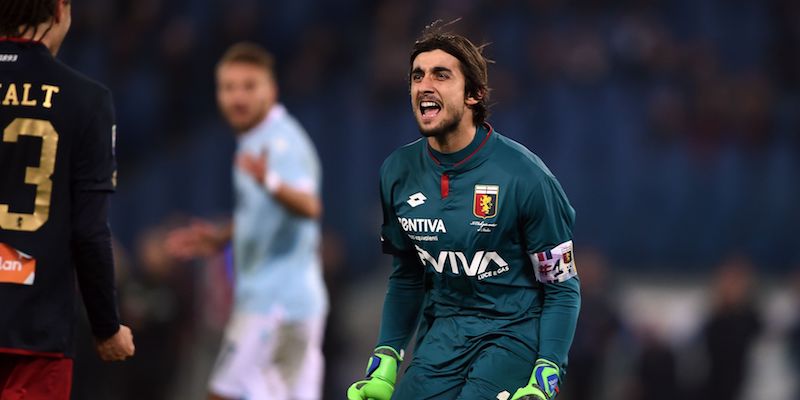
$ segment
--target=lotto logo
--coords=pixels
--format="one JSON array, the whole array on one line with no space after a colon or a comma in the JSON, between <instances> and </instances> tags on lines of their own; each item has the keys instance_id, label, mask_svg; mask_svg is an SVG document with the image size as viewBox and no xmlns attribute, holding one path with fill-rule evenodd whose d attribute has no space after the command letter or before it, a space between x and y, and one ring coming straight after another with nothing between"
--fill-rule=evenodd
<instances>
[{"instance_id":1,"label":"lotto logo","mask_svg":"<svg viewBox=\"0 0 800 400\"><path fill-rule=\"evenodd\" d=\"M413 208L414 208L423 204L424 204L427 199L427 198L423 193L419 192L416 193L411 195L407 201L408 204Z\"/></svg>"}]
</instances>

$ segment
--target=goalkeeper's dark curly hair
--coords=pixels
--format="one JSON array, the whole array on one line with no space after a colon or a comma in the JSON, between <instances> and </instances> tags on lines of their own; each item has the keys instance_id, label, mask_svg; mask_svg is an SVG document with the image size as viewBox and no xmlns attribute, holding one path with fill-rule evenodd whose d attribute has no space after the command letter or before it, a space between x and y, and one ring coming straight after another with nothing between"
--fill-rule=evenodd
<instances>
[{"instance_id":1,"label":"goalkeeper's dark curly hair","mask_svg":"<svg viewBox=\"0 0 800 400\"><path fill-rule=\"evenodd\" d=\"M435 21L424 29L421 35L415 42L410 57L410 69L413 68L414 59L421 53L436 50L441 50L457 58L460 62L460 69L465 78L465 95L478 100L477 104L470 106L473 112L473 120L476 125L482 125L489 116L489 93L491 89L488 85L488 64L494 62L483 56L482 51L488 44L477 46L463 36L452 33L446 30L449 27L460 20L460 18L444 24L441 20Z\"/></svg>"},{"instance_id":2,"label":"goalkeeper's dark curly hair","mask_svg":"<svg viewBox=\"0 0 800 400\"><path fill-rule=\"evenodd\" d=\"M70 0L0 0L0 36L5 37L19 37L32 29L34 39L37 33L37 27L54 16L57 2L63 1L66 5ZM47 33L45 31L42 36Z\"/></svg>"}]
</instances>

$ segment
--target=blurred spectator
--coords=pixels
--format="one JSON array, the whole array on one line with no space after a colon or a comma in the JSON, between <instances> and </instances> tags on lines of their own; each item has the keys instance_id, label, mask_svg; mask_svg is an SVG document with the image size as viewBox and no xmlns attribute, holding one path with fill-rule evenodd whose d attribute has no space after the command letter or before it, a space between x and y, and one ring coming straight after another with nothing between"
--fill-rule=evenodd
<instances>
[{"instance_id":1,"label":"blurred spectator","mask_svg":"<svg viewBox=\"0 0 800 400\"><path fill-rule=\"evenodd\" d=\"M491 120L500 129L521 132L515 139L523 143L536 136L546 162L571 186L576 205L583 215L578 234L600 243L605 252L616 250L614 243L604 243L605 236L626 237L625 230L640 227L615 223L627 216L648 214L646 203L629 197L644 193L673 203L678 214L656 213L649 222L656 225L673 224L677 227L634 236L640 261L667 264L670 259L657 249L682 247L672 229L689 229L709 214L699 202L686 202L668 185L649 190L647 179L634 179L631 169L646 177L653 171L666 170L685 187L704 187L704 198L727 197L743 219L758 218L757 211L799 198L788 185L771 185L771 194L754 200L743 193L731 193L725 182L736 180L744 189L765 180L764 161L787 151L776 139L798 139L798 52L800 36L795 23L800 10L795 1L739 2L677 2L647 1L617 2L536 0L527 2L439 1L424 5L420 2L347 0L329 4L304 0L266 5L256 0L167 2L160 0L105 2L94 0L75 10L75 41L65 44L64 58L108 82L116 94L120 139L121 191L150 182L168 182L183 171L167 171L147 166L187 152L214 132L206 127L216 123L211 83L199 83L214 70L214 56L234 41L245 39L268 44L278 57L277 69L286 81L285 101L310 128L311 138L322 143L320 155L335 175L348 177L324 189L329 209L364 209L369 196L356 196L373 177L384 154L373 150L383 141L396 141L385 148L415 138L394 111L408 80L395 78L406 68L410 34L433 20L461 17L471 35L491 44L486 50L496 62L498 102L523 108L524 119L499 112ZM118 210L114 217L123 243L130 246L140 230L169 213L172 207L206 196L205 187L225 187L220 177L180 193L148 192L151 222ZM716 249L742 247L753 259L775 258L759 231L741 228L737 233L708 239ZM594 172L626 190L609 190L609 202L631 205L622 216L594 202L595 175L583 172L588 159ZM351 253L357 253L357 240L369 227L327 217L342 234ZM789 221L773 218L762 221L766 230L786 234ZM687 250L699 265L713 260L714 253L696 249ZM709 231L723 231L729 227L723 218L705 221ZM207 214L224 212L202 203L205 209L188 211ZM798 168L786 172L786 181L798 180ZM719 169L719 175L704 181L704 172ZM211 150L203 148L198 157L214 157ZM788 150L788 161L798 162L798 154ZM566 154L548 152L547 145ZM336 151L341 145L352 151Z\"/></svg>"},{"instance_id":2,"label":"blurred spectator","mask_svg":"<svg viewBox=\"0 0 800 400\"><path fill-rule=\"evenodd\" d=\"M346 255L337 274L327 276L334 289L328 361L334 366L352 349L352 337L336 334L356 307L335 306L354 291L354 272L376 271L378 252L364 248L362 238L375 234L375 222L369 217L378 168L389 149L418 137L409 120L396 112L408 84L396 71L406 71L410 36L432 20L463 17L462 25L488 47L498 104L490 121L502 132L519 132L514 138L524 144L536 143L536 151L561 179L579 213L576 235L614 257L613 270L600 277L693 271L702 276L719 256L733 247L759 262L759 276L785 270L784 259L800 256L800 248L793 243L799 223L800 167L800 2L796 0L744 1L658 1L536 0L522 1L442 0L433 2L344 0L338 2L222 0L88 0L74 6L72 34L60 53L66 61L112 87L118 116L120 185L111 220L123 246L134 249L143 232L177 210L194 215L227 214L233 202L227 192L210 189L230 186L229 161L220 155L233 141L221 135L209 77L221 51L234 41L249 40L265 44L278 55L276 68L286 84L281 95L319 145L324 175L325 229L337 232L336 246ZM180 266L165 274L136 260L120 289L128 312L149 329L211 335L186 343L179 375L190 369L198 381L208 378L199 355L217 346L220 324L227 319L230 286L221 255L204 274ZM618 329L611 290L601 281L596 301L585 301L575 341L564 392L564 400L586 398L584 379L596 383L606 348ZM703 339L718 380L746 358L742 351L724 353L735 344L749 345L760 323L751 321L754 305L725 305L718 294ZM647 345L625 338L620 353L629 357L643 345L636 379L671 374L656 361L673 362L668 349L653 337ZM112 366L88 374L100 399L114 399L100 388L117 385L122 369ZM800 325L794 334L796 360L800 372ZM338 395L335 376L325 388ZM173 398L199 398L184 391ZM175 385L188 385L169 373ZM585 270L593 262L578 259ZM192 291L195 307L188 310ZM737 320L745 323L727 331Z\"/></svg>"},{"instance_id":3,"label":"blurred spectator","mask_svg":"<svg viewBox=\"0 0 800 400\"><path fill-rule=\"evenodd\" d=\"M677 367L676 355L672 349L660 336L654 329L646 328L643 333L641 340L642 344L641 351L636 361L633 387L631 400L670 400L677 399L678 390Z\"/></svg>"},{"instance_id":4,"label":"blurred spectator","mask_svg":"<svg viewBox=\"0 0 800 400\"><path fill-rule=\"evenodd\" d=\"M569 363L563 391L559 398L566 400L596 400L603 387L603 368L611 346L620 329L620 323L615 303L615 289L609 285L607 277L610 272L607 267L605 259L600 253L592 250L581 250L577 261L580 271L582 304L574 339L569 356Z\"/></svg>"},{"instance_id":5,"label":"blurred spectator","mask_svg":"<svg viewBox=\"0 0 800 400\"><path fill-rule=\"evenodd\" d=\"M192 323L196 285L192 270L177 262L166 254L162 245L166 236L166 227L155 227L143 232L140 238L137 250L139 266L136 276L129 279L124 288L122 313L136 328L136 338L139 349L136 357L125 371L126 379L117 386L118 399L141 399L166 400L171 398L170 394L174 380L177 375L181 344L191 340L193 334Z\"/></svg>"},{"instance_id":6,"label":"blurred spectator","mask_svg":"<svg viewBox=\"0 0 800 400\"><path fill-rule=\"evenodd\" d=\"M796 309L794 325L790 332L788 340L789 344L791 364L794 369L795 376L800 376L800 268L795 272L792 284ZM800 400L800 384L796 383L795 392L795 399Z\"/></svg>"},{"instance_id":7,"label":"blurred spectator","mask_svg":"<svg viewBox=\"0 0 800 400\"><path fill-rule=\"evenodd\" d=\"M191 271L167 256L163 249L165 227L154 227L142 233L135 257L129 257L119 243L115 244L114 251L117 268L116 277L120 295L120 313L135 331L137 350L136 356L127 363L110 367L102 365L93 353L93 344L84 339L79 344L75 370L73 400L125 400L142 399L163 400L172 399L172 392L179 367L181 344L190 341L195 331L191 328L195 287ZM88 326L85 322L78 327L87 332L78 336L89 338Z\"/></svg>"},{"instance_id":8,"label":"blurred spectator","mask_svg":"<svg viewBox=\"0 0 800 400\"><path fill-rule=\"evenodd\" d=\"M704 390L703 400L730 400L739 398L748 372L747 364L751 349L762 325L753 297L753 267L747 259L740 257L727 259L720 267L715 278L711 312L702 334L709 361L709 368Z\"/></svg>"},{"instance_id":9,"label":"blurred spectator","mask_svg":"<svg viewBox=\"0 0 800 400\"><path fill-rule=\"evenodd\" d=\"M346 257L341 236L336 231L324 230L322 238L322 250L321 255L324 273L325 283L328 290L330 301L330 310L328 318L329 323L325 333L323 344L323 354L325 354L325 373L322 399L333 399L340 398L346 392L348 381L340 376L339 371L347 371L346 367L341 369L341 360L347 357L349 348L347 341L351 339L345 331L341 322L347 320L349 311L344 301L346 297L344 293L349 276L345 272Z\"/></svg>"},{"instance_id":10,"label":"blurred spectator","mask_svg":"<svg viewBox=\"0 0 800 400\"><path fill-rule=\"evenodd\" d=\"M76 311L80 317L79 323L76 324L76 352L73 375L73 386L71 396L71 400L96 400L117 399L116 395L117 391L116 386L121 383L125 383L128 377L125 370L131 365L127 363L114 365L105 364L97 357L94 341L85 307L81 305ZM114 258L116 284L120 301L120 312L123 318L129 318L125 314L127 289L132 279L133 266L131 257L118 242L112 238L112 246ZM131 319L131 326L135 333L137 347L139 342L139 334L138 327ZM136 357L140 354L140 349L137 349ZM129 361L133 361L132 357Z\"/></svg>"}]
</instances>

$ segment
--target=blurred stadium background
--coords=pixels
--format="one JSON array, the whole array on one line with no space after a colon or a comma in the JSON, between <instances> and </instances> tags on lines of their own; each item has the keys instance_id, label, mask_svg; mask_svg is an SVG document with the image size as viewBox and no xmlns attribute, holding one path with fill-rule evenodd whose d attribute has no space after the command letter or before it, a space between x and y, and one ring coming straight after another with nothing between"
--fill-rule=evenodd
<instances>
[{"instance_id":1,"label":"blurred stadium background","mask_svg":"<svg viewBox=\"0 0 800 400\"><path fill-rule=\"evenodd\" d=\"M72 27L60 58L114 90L118 128L119 189L113 200L112 226L117 238L123 316L136 332L137 358L125 364L100 366L86 338L77 366L74 399L201 399L229 304L229 254L209 262L181 266L164 257L160 245L165 229L194 216L223 218L231 208L230 170L234 140L215 108L213 72L216 60L228 45L239 40L258 41L276 55L282 100L303 123L318 147L324 170L324 259L332 303L326 346L328 365L325 399L342 399L346 386L359 375L376 336L389 259L379 253L377 174L381 162L394 148L419 137L409 107L406 77L410 45L423 27L435 19L463 18L456 28L477 42L491 42L485 53L497 62L490 67L494 128L537 152L560 180L578 213L575 238L585 300L562 399L724 399L795 400L800 398L800 206L800 2L793 0L432 0L319 0L75 0Z\"/></svg>"}]
</instances>

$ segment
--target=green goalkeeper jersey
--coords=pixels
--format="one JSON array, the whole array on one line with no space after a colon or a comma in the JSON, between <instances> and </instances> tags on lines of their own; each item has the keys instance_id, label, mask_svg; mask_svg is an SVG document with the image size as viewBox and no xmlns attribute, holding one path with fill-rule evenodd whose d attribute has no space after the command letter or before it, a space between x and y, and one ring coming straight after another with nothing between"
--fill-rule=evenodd
<instances>
[{"instance_id":1,"label":"green goalkeeper jersey","mask_svg":"<svg viewBox=\"0 0 800 400\"><path fill-rule=\"evenodd\" d=\"M389 283L379 343L401 349L405 346L413 329L409 327L422 309L424 318L421 330L424 337L426 325L439 318L470 318L480 322L477 327L471 321L461 332L466 342L472 337L487 337L494 330L500 329L517 342L525 345L539 356L564 366L574 332L579 306L579 288L572 248L572 229L575 213L558 182L540 159L522 145L499 134L487 125L478 128L473 142L461 151L450 154L437 153L422 139L400 148L387 158L382 167L380 189L384 215L382 234L384 252L395 255L395 269ZM532 321L537 323L514 325L514 321Z\"/></svg>"}]
</instances>

